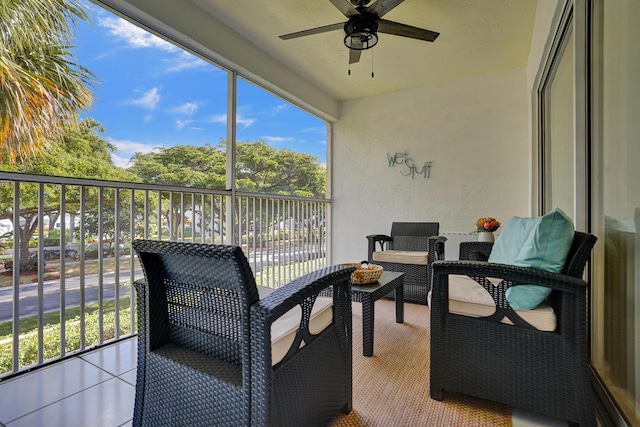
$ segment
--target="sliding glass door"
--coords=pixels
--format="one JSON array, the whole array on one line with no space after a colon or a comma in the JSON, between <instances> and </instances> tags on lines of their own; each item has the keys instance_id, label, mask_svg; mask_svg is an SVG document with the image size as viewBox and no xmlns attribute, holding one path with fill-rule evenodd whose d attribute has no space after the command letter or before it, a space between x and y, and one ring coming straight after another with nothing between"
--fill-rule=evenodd
<instances>
[{"instance_id":1,"label":"sliding glass door","mask_svg":"<svg viewBox=\"0 0 640 427\"><path fill-rule=\"evenodd\" d=\"M574 130L575 126L574 95L574 48L573 19L569 17L561 34L561 40L551 63L547 77L541 91L541 101L542 135L540 148L542 161L541 186L542 190L541 213L545 213L556 207L561 208L566 214L575 220L574 206L575 188L574 181L575 177L574 164Z\"/></svg>"},{"instance_id":2,"label":"sliding glass door","mask_svg":"<svg viewBox=\"0 0 640 427\"><path fill-rule=\"evenodd\" d=\"M640 240L638 232L640 228L640 130L640 29L640 1L613 1L597 0L593 10L593 65L593 88L594 94L593 115L594 168L600 178L594 181L594 225L598 227L601 247L593 289L593 318L592 363L609 396L630 425L640 426Z\"/></svg>"},{"instance_id":3,"label":"sliding glass door","mask_svg":"<svg viewBox=\"0 0 640 427\"><path fill-rule=\"evenodd\" d=\"M540 214L558 206L573 218L577 229L591 232L599 238L589 268L585 276L591 283L590 310L591 361L598 399L617 425L640 426L640 234L640 79L640 2L631 0L609 1L604 0L582 1L567 0L555 32L538 90L538 198Z\"/></svg>"}]
</instances>

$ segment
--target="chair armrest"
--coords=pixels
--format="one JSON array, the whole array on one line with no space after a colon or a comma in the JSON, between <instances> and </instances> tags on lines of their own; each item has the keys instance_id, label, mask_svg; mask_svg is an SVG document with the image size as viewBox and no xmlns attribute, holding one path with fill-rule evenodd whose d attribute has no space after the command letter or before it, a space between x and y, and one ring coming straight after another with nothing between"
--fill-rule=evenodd
<instances>
[{"instance_id":1,"label":"chair armrest","mask_svg":"<svg viewBox=\"0 0 640 427\"><path fill-rule=\"evenodd\" d=\"M428 240L428 256L429 264L437 260L444 260L445 254L445 243L447 240L447 238L443 236L431 236Z\"/></svg>"},{"instance_id":2,"label":"chair armrest","mask_svg":"<svg viewBox=\"0 0 640 427\"><path fill-rule=\"evenodd\" d=\"M387 235L377 234L374 234L366 236L367 239L372 240L372 239L376 241L390 241L394 240L389 236Z\"/></svg>"},{"instance_id":3,"label":"chair armrest","mask_svg":"<svg viewBox=\"0 0 640 427\"><path fill-rule=\"evenodd\" d=\"M338 332L340 344L343 352L351 351L351 298L350 277L355 268L337 265L320 269L305 275L275 290L250 307L251 325L251 334L253 358L252 369L267 370L271 367L271 324L277 319L297 305L302 306L302 316L297 334L287 354L280 364L291 358L300 348L300 344L303 340L308 344L315 339L308 331L312 307L319 293L333 285L333 318Z\"/></svg>"},{"instance_id":4,"label":"chair armrest","mask_svg":"<svg viewBox=\"0 0 640 427\"><path fill-rule=\"evenodd\" d=\"M577 323L586 322L586 294L588 287L588 283L579 278L559 273L554 273L527 267L477 261L437 261L432 264L432 296L431 300L432 316L432 328L438 329L444 324L444 320L448 313L449 301L449 275L465 275L471 277L477 282L490 294L496 305L496 313L483 319L499 323L505 315L515 324L520 327L533 328L516 313L507 302L505 294L507 289L512 286L527 285L536 285L548 287L557 293L555 298L557 302L552 305L561 317L566 317L560 323L562 329L570 331L572 321ZM494 285L488 278L497 278L503 280L498 285ZM563 316L562 312L572 312L568 317ZM550 297L550 301L554 297L553 291Z\"/></svg>"},{"instance_id":5,"label":"chair armrest","mask_svg":"<svg viewBox=\"0 0 640 427\"><path fill-rule=\"evenodd\" d=\"M315 297L322 291L330 286L337 285L349 289L350 293L349 281L351 274L356 268L337 265L316 270L292 281L281 287L276 289L258 302L260 308L272 322L309 297Z\"/></svg>"},{"instance_id":6,"label":"chair armrest","mask_svg":"<svg viewBox=\"0 0 640 427\"><path fill-rule=\"evenodd\" d=\"M370 235L366 236L368 240L368 262L372 262L373 252L377 251L375 246L378 242L382 252L385 248L384 247L386 243L393 242L393 238L389 236L380 234Z\"/></svg>"},{"instance_id":7,"label":"chair armrest","mask_svg":"<svg viewBox=\"0 0 640 427\"><path fill-rule=\"evenodd\" d=\"M470 277L484 277L499 278L505 281L512 282L513 286L525 284L530 284L544 286L561 292L576 293L581 292L588 287L588 283L579 278L559 273L555 273L536 269L529 267L523 267L505 264L493 263L478 261L437 261L433 263L434 285L434 292L436 285L436 281L442 282L442 278L452 274L457 274L466 275ZM438 286L442 286L441 282Z\"/></svg>"}]
</instances>

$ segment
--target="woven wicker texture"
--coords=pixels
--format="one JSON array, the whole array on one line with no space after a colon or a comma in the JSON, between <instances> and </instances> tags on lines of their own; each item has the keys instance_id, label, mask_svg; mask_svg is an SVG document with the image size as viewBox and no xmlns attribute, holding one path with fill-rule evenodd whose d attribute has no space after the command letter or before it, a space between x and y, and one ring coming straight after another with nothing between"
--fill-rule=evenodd
<instances>
[{"instance_id":1,"label":"woven wicker texture","mask_svg":"<svg viewBox=\"0 0 640 427\"><path fill-rule=\"evenodd\" d=\"M461 242L459 246L459 260L487 261L494 243L492 242L466 241L468 242ZM479 257L479 254L484 255Z\"/></svg>"},{"instance_id":2,"label":"woven wicker texture","mask_svg":"<svg viewBox=\"0 0 640 427\"><path fill-rule=\"evenodd\" d=\"M395 323L395 306L393 301L383 300L376 302L376 350L373 357L364 357L357 349L361 348L362 306L358 303L353 303L353 337L354 341L353 364L354 379L353 392L353 410L349 415L339 414L330 425L334 427L361 427L421 426L438 427L450 426L471 427L511 427L510 408L504 405L460 394L447 394L447 399L441 402L430 399L429 394L429 308L415 304L405 304L405 324Z\"/></svg>"},{"instance_id":3,"label":"woven wicker texture","mask_svg":"<svg viewBox=\"0 0 640 427\"><path fill-rule=\"evenodd\" d=\"M360 263L351 263L347 264L342 264L347 267L353 267L357 270L353 272L350 279L352 284L360 285L365 284L369 284L377 282L381 276L383 272L382 266L375 264L368 264L366 268L362 268Z\"/></svg>"},{"instance_id":4,"label":"woven wicker texture","mask_svg":"<svg viewBox=\"0 0 640 427\"><path fill-rule=\"evenodd\" d=\"M373 252L377 250L388 249L408 251L415 251L428 252L429 265L418 265L384 262L376 262L385 270L405 273L404 288L405 301L427 304L427 296L431 283L431 263L435 260L444 259L444 244L446 237L438 236L439 228L439 223L433 222L414 223L394 222L391 228L391 235L368 235L368 261L373 262Z\"/></svg>"},{"instance_id":5,"label":"woven wicker texture","mask_svg":"<svg viewBox=\"0 0 640 427\"><path fill-rule=\"evenodd\" d=\"M301 426L325 426L340 410L349 411L352 405L351 307L349 278L354 269L338 266L321 269L293 281L260 300L249 264L240 248L233 246L135 240L133 246L142 264L146 280L136 281L138 320L138 356L134 426ZM272 367L270 331L272 322L296 305L300 306L303 314L299 329L289 352L281 362ZM311 309L318 293L333 286L333 323L317 335L312 335L308 328Z\"/></svg>"},{"instance_id":6,"label":"woven wicker texture","mask_svg":"<svg viewBox=\"0 0 640 427\"><path fill-rule=\"evenodd\" d=\"M588 283L580 279L596 239L593 235L576 232L563 274L546 272L529 268L475 261L438 261L433 264L433 290L431 304L431 396L435 399L448 401L449 390L484 398L545 414L585 426L595 426L589 374L588 327ZM552 291L548 299L558 318L558 328L553 332L538 331L529 325L512 310L504 295L507 289L518 284L532 284L550 287ZM448 310L448 274L460 274L472 277L490 293L496 304L496 313L490 317L478 318L452 314ZM499 286L493 286L486 277L503 279ZM516 326L499 323L506 315Z\"/></svg>"}]
</instances>

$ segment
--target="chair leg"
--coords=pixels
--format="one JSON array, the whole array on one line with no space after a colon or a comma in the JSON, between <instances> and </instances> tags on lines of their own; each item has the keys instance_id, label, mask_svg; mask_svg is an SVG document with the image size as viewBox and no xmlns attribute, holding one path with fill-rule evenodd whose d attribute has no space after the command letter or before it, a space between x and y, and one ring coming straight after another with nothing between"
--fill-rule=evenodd
<instances>
[{"instance_id":1,"label":"chair leg","mask_svg":"<svg viewBox=\"0 0 640 427\"><path fill-rule=\"evenodd\" d=\"M444 398L444 392L442 388L432 387L430 389L430 397L435 400L442 401Z\"/></svg>"},{"instance_id":2,"label":"chair leg","mask_svg":"<svg viewBox=\"0 0 640 427\"><path fill-rule=\"evenodd\" d=\"M569 425L575 427L579 426L582 427L597 427L597 422L595 418L595 411L593 407L591 407L581 413L579 422L573 422L569 421Z\"/></svg>"}]
</instances>

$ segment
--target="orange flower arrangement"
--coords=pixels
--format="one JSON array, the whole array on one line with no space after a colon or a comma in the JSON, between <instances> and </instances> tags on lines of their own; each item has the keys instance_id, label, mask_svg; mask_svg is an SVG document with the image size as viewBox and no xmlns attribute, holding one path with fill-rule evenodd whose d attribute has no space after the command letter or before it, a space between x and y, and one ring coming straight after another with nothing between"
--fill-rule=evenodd
<instances>
[{"instance_id":1,"label":"orange flower arrangement","mask_svg":"<svg viewBox=\"0 0 640 427\"><path fill-rule=\"evenodd\" d=\"M476 228L478 232L494 232L500 227L501 223L494 218L490 217L484 217L478 219L475 223Z\"/></svg>"}]
</instances>

